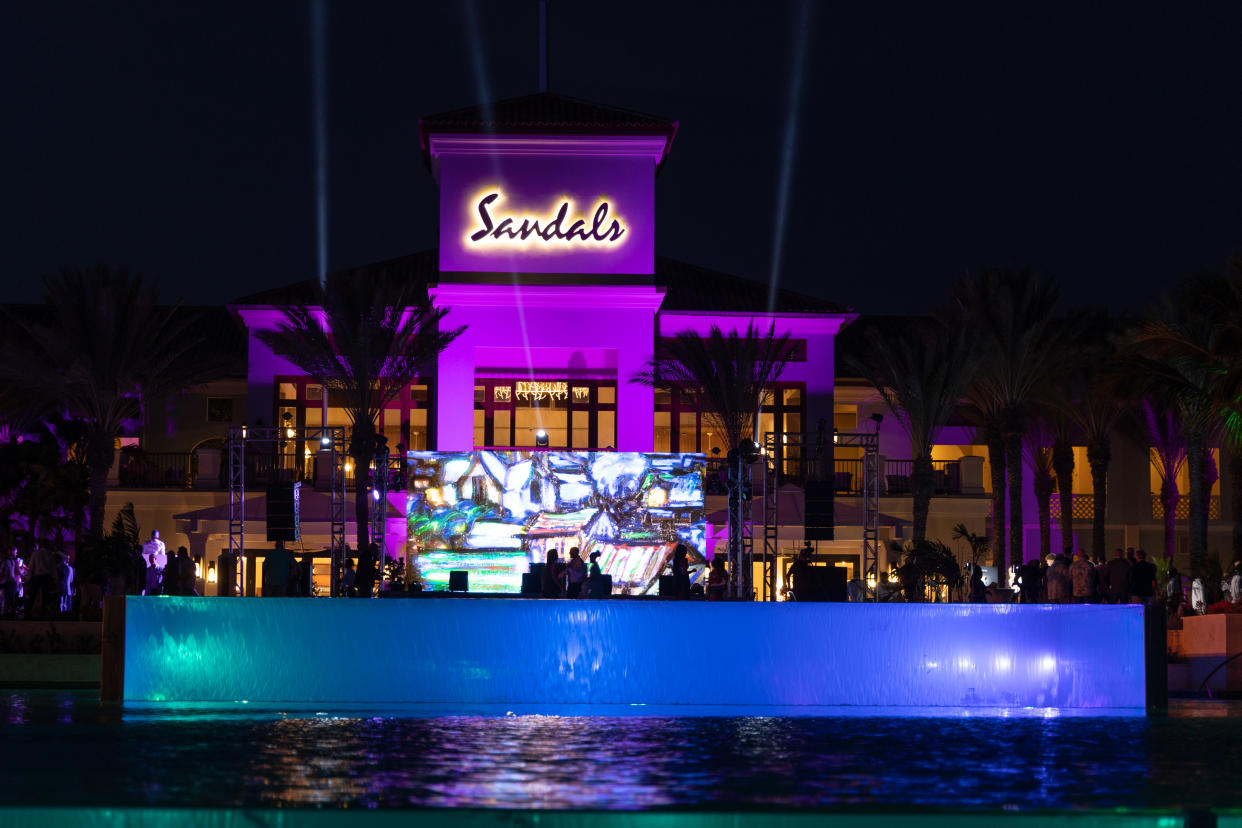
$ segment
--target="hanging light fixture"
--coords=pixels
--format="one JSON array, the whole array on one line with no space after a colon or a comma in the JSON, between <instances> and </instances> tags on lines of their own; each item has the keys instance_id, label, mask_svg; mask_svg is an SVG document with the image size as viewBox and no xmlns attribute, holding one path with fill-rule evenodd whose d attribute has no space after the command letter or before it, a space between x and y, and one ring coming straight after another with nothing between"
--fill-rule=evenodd
<instances>
[{"instance_id":1,"label":"hanging light fixture","mask_svg":"<svg viewBox=\"0 0 1242 828\"><path fill-rule=\"evenodd\" d=\"M207 583L213 584L217 583L217 571L215 562L208 563Z\"/></svg>"}]
</instances>

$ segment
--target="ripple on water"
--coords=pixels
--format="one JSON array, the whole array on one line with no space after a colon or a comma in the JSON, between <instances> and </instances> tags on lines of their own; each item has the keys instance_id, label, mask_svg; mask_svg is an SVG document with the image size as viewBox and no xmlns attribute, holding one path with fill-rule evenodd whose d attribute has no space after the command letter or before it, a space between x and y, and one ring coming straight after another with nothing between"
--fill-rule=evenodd
<instances>
[{"instance_id":1,"label":"ripple on water","mask_svg":"<svg viewBox=\"0 0 1242 828\"><path fill-rule=\"evenodd\" d=\"M0 757L0 804L88 805L457 807L647 809L674 807L803 809L852 807L978 809L1242 807L1242 704L1179 703L1168 717L1021 717L562 716L558 715L378 716L357 711L249 711L243 716L224 708L102 708L90 693L11 692L0 696L0 720L6 735Z\"/></svg>"}]
</instances>

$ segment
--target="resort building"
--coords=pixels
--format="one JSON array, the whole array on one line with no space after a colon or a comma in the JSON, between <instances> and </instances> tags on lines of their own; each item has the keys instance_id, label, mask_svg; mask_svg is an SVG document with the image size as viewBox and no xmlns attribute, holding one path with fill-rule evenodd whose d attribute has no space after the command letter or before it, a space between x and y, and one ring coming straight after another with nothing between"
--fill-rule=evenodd
<instances>
[{"instance_id":1,"label":"resort building","mask_svg":"<svg viewBox=\"0 0 1242 828\"><path fill-rule=\"evenodd\" d=\"M862 450L845 444L834 452L828 434L878 433L881 492L879 504L879 573L888 572L888 542L908 540L911 514L909 441L873 390L855 378L837 376L841 350L862 347L857 312L829 301L781 290L770 305L767 284L657 256L655 188L674 148L678 122L553 94L542 93L426 117L421 123L420 150L439 191L439 247L356 269L406 279L464 333L384 411L380 426L392 453L532 449L705 454L706 554L721 550L727 526L723 460L730 448L685 397L630 381L667 338L683 331L769 329L792 338L795 353L763 407L759 435L772 434L771 454L757 467L755 486L776 486L777 524L767 533L778 576L803 542L806 504L803 487L812 442L834 465L835 539L814 544L820 560L847 567L851 578L863 575ZM224 440L229 428L279 427L290 436L247 456L246 548L266 548L264 484L283 473L302 482L300 551L327 548L330 506L321 447L307 438L306 428L349 425L347 414L314 379L271 351L255 334L278 324L281 305L313 302L312 280L240 297L227 309L244 333L220 346L233 374L150 413L121 453L108 502L108 518L131 502L143 531L158 527L171 548L185 544L206 569L229 544L229 507ZM986 450L963 421L947 428L934 455L937 478L927 536L947 542L968 562L969 549L951 536L955 524L987 535L991 508ZM1109 544L1161 548L1158 487L1147 448L1118 433L1114 446L1108 512ZM406 490L395 485L387 491L383 521L386 553L400 556L407 547ZM1074 495L1076 546L1090 534L1086 450L1078 449ZM1213 490L1212 547L1229 536L1218 481ZM1027 493L1026 558L1038 553L1033 494ZM566 531L566 521L544 520L534 528L548 539ZM768 519L757 496L751 516L757 529ZM346 508L347 536L353 542L353 508ZM316 564L316 586L327 587L327 573Z\"/></svg>"}]
</instances>

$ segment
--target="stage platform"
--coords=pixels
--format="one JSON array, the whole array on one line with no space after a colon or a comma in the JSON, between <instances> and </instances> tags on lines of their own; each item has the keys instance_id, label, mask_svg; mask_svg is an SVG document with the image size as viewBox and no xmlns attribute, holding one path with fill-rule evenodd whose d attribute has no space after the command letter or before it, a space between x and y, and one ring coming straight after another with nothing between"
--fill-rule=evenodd
<instances>
[{"instance_id":1,"label":"stage platform","mask_svg":"<svg viewBox=\"0 0 1242 828\"><path fill-rule=\"evenodd\" d=\"M133 702L163 702L481 705L545 705L950 708L996 715L1019 708L1140 712L1147 706L1144 612L1142 606L775 603L510 599L403 601L348 599L127 597L107 600L104 637L103 698Z\"/></svg>"}]
</instances>

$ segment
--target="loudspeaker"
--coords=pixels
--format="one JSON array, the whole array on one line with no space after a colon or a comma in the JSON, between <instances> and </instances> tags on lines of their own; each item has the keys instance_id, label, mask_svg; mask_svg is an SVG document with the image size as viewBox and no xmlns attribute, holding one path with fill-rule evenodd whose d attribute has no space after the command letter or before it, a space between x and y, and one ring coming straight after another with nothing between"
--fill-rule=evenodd
<instances>
[{"instance_id":1,"label":"loudspeaker","mask_svg":"<svg viewBox=\"0 0 1242 828\"><path fill-rule=\"evenodd\" d=\"M845 567L831 566L808 566L800 572L794 582L796 598L798 602L844 602L848 599L846 572Z\"/></svg>"},{"instance_id":2,"label":"loudspeaker","mask_svg":"<svg viewBox=\"0 0 1242 828\"><path fill-rule=\"evenodd\" d=\"M662 597L677 597L677 588L675 575L660 575L658 582L658 595Z\"/></svg>"},{"instance_id":3,"label":"loudspeaker","mask_svg":"<svg viewBox=\"0 0 1242 828\"><path fill-rule=\"evenodd\" d=\"M834 540L834 514L833 510L834 482L807 481L805 485L805 539L814 541L823 540Z\"/></svg>"},{"instance_id":4,"label":"loudspeaker","mask_svg":"<svg viewBox=\"0 0 1242 828\"><path fill-rule=\"evenodd\" d=\"M299 503L300 499L300 482L289 483L280 482L268 484L266 494L266 521L268 541L298 541L300 537Z\"/></svg>"},{"instance_id":5,"label":"loudspeaker","mask_svg":"<svg viewBox=\"0 0 1242 828\"><path fill-rule=\"evenodd\" d=\"M449 572L449 591L454 592L468 592L468 571L464 570L453 570Z\"/></svg>"},{"instance_id":6,"label":"loudspeaker","mask_svg":"<svg viewBox=\"0 0 1242 828\"><path fill-rule=\"evenodd\" d=\"M533 594L536 595L540 594L542 590L541 576L533 572L522 573L522 578L521 593L527 595Z\"/></svg>"},{"instance_id":7,"label":"loudspeaker","mask_svg":"<svg viewBox=\"0 0 1242 828\"><path fill-rule=\"evenodd\" d=\"M613 588L613 580L611 575L607 574L602 575L602 598L609 598L612 596Z\"/></svg>"}]
</instances>

